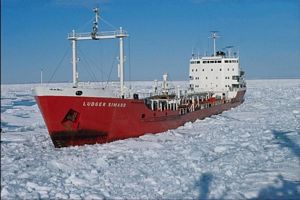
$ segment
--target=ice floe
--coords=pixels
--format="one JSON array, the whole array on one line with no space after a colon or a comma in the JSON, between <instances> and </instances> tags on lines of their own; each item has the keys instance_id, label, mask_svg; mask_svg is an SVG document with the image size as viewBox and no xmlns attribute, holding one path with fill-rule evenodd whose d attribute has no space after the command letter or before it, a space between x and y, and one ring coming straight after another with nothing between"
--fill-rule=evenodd
<instances>
[{"instance_id":1,"label":"ice floe","mask_svg":"<svg viewBox=\"0 0 300 200\"><path fill-rule=\"evenodd\" d=\"M158 134L148 134L141 137L118 141L107 144L55 149L51 141L41 115L34 101L31 89L36 85L2 85L1 105L5 106L1 110L1 199L160 199L261 199L265 198L278 199L298 199L300 195L300 88L300 80L294 80L256 80L248 81L248 89L246 95L246 101L240 106L218 115L191 123L187 123L181 127ZM151 82L134 82L133 86L137 87L139 91L146 93L151 89ZM175 82L183 87L186 82Z\"/></svg>"}]
</instances>

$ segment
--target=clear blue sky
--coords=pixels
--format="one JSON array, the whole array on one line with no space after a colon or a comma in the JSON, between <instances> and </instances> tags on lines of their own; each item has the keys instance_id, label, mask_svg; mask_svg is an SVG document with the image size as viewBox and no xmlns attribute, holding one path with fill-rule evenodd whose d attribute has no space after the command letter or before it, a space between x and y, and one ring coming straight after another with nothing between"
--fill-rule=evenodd
<instances>
[{"instance_id":1,"label":"clear blue sky","mask_svg":"<svg viewBox=\"0 0 300 200\"><path fill-rule=\"evenodd\" d=\"M51 81L56 82L71 81L71 50L70 42L66 39L68 33L75 29L81 32L89 32L91 28L91 21L94 15L91 11L94 6L100 6L101 17L116 27L121 26L129 32L131 38L126 40L126 77L129 78L129 62L132 80L147 80L160 79L163 72L168 72L172 80L184 80L188 78L189 61L193 48L202 53L206 51L211 53L212 49L208 37L211 30L219 30L221 37L217 42L217 47L221 49L226 46L233 45L240 51L241 63L246 72L247 78L300 78L300 0L125 0L5 0L1 0L1 83L24 83L39 82L41 68L43 68L45 82L49 81L55 69L59 66ZM116 63L117 41L85 42L79 43L79 71L81 80L106 80L113 65L111 79L116 79L117 70ZM110 26L102 22L100 26L101 30L113 30Z\"/></svg>"}]
</instances>

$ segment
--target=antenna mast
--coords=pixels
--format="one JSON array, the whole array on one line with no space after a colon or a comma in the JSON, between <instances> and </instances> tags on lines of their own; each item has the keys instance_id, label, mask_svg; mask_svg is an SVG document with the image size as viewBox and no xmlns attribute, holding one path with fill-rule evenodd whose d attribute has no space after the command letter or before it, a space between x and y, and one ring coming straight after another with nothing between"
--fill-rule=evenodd
<instances>
[{"instance_id":1,"label":"antenna mast","mask_svg":"<svg viewBox=\"0 0 300 200\"><path fill-rule=\"evenodd\" d=\"M216 39L220 37L220 36L217 35L218 31L211 31L211 33L212 33L210 38L213 39L213 55L216 56Z\"/></svg>"}]
</instances>

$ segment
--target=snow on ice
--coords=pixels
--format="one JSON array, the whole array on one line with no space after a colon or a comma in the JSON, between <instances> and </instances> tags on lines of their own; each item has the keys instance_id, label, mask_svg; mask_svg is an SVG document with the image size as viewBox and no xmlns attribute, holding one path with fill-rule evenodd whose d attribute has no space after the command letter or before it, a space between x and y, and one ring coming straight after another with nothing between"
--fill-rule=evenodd
<instances>
[{"instance_id":1,"label":"snow on ice","mask_svg":"<svg viewBox=\"0 0 300 200\"><path fill-rule=\"evenodd\" d=\"M255 199L267 198L278 199L297 199L300 195L300 79L297 80L256 80L248 81L248 88L244 104L221 114L191 123L187 123L177 129L154 135L150 134L137 138L118 141L107 144L55 149L50 139L41 115L35 102L31 90L36 85L2 85L1 104L1 199L103 199L107 198L118 199ZM150 82L134 82L141 92L147 92L151 87Z\"/></svg>"}]
</instances>

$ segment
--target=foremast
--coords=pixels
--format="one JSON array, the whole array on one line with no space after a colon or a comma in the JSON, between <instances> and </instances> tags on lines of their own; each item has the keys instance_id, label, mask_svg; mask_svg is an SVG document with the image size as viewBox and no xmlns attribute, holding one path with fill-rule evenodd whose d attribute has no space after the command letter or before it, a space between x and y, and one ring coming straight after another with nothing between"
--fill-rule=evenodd
<instances>
[{"instance_id":1,"label":"foremast","mask_svg":"<svg viewBox=\"0 0 300 200\"><path fill-rule=\"evenodd\" d=\"M76 49L77 45L77 41L88 40L94 40L115 39L119 39L119 65L120 91L120 97L124 98L124 47L124 43L123 38L129 37L128 36L127 32L120 27L119 30L113 31L98 31L99 18L100 18L99 12L99 8L92 9L95 13L95 20L93 23L93 29L91 33L75 33L75 30L72 31L72 33L68 34L68 40L71 40L72 46L72 63L73 83L73 87L78 87L78 80L77 61L78 61L77 57L77 53Z\"/></svg>"}]
</instances>

